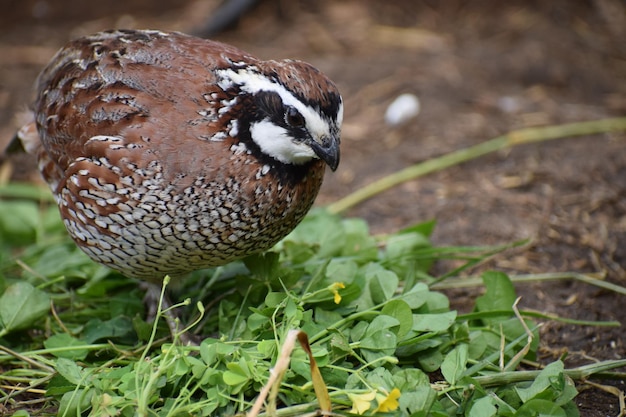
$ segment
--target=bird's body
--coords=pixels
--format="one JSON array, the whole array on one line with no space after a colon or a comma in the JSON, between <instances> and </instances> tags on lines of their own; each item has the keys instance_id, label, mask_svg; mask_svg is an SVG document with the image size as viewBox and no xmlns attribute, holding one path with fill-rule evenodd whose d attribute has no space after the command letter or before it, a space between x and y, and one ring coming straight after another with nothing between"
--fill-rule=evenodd
<instances>
[{"instance_id":1,"label":"bird's body","mask_svg":"<svg viewBox=\"0 0 626 417\"><path fill-rule=\"evenodd\" d=\"M38 79L33 121L19 132L26 150L38 156L40 170L55 196L64 222L72 238L91 258L128 276L151 281L225 263L270 248L296 226L311 207L321 184L326 164L336 169L343 101L333 83L310 65L297 61L261 61L233 47L177 33L153 31L109 31L76 40L58 52Z\"/></svg>"}]
</instances>

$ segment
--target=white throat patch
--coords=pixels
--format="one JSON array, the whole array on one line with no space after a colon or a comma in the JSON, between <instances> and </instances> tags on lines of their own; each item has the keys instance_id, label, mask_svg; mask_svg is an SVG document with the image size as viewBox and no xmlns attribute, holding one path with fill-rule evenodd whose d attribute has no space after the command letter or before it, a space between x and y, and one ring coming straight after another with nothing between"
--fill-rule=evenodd
<instances>
[{"instance_id":1,"label":"white throat patch","mask_svg":"<svg viewBox=\"0 0 626 417\"><path fill-rule=\"evenodd\" d=\"M303 143L294 142L288 132L283 128L267 120L253 123L250 128L251 136L253 140L259 147L263 153L283 163L301 165L317 157L313 150L307 145Z\"/></svg>"}]
</instances>

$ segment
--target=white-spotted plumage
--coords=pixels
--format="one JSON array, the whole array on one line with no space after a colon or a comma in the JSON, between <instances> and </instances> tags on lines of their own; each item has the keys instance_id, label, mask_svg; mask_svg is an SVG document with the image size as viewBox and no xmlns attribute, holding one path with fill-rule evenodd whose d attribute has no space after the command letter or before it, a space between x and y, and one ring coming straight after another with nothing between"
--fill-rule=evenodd
<instances>
[{"instance_id":1,"label":"white-spotted plumage","mask_svg":"<svg viewBox=\"0 0 626 417\"><path fill-rule=\"evenodd\" d=\"M73 239L92 259L132 277L159 281L165 274L179 275L196 269L219 265L269 248L294 228L312 205L321 184L326 163L335 170L339 160L339 134L343 110L342 100L334 84L316 69L300 61L262 61L232 46L175 33L117 30L77 39L59 51L39 77L34 111L35 121L19 131L26 150L37 155L42 173L54 193L65 225Z\"/></svg>"}]
</instances>

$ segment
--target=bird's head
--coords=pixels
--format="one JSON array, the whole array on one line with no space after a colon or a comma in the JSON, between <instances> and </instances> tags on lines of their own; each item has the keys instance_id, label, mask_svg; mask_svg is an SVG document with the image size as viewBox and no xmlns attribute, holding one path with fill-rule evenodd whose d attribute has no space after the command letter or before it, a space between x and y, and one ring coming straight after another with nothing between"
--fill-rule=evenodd
<instances>
[{"instance_id":1,"label":"bird's head","mask_svg":"<svg viewBox=\"0 0 626 417\"><path fill-rule=\"evenodd\" d=\"M251 110L245 128L249 129L249 137L262 153L283 164L302 165L314 159L321 159L334 171L338 167L340 156L340 132L343 116L343 104L342 99L336 87L326 76L310 65L300 61L285 60L261 62L257 65L221 70L222 88L236 88L242 93L250 96Z\"/></svg>"}]
</instances>

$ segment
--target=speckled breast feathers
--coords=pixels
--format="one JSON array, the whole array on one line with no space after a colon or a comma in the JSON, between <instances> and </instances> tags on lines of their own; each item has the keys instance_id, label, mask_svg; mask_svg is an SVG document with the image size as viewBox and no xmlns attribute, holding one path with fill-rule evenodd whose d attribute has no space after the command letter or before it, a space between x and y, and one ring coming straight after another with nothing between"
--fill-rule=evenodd
<instances>
[{"instance_id":1,"label":"speckled breast feathers","mask_svg":"<svg viewBox=\"0 0 626 417\"><path fill-rule=\"evenodd\" d=\"M298 61L262 61L228 45L179 34L154 31L112 31L78 39L59 51L38 79L33 125L24 127L20 133L26 149L37 155L41 172L54 193L68 231L80 247L95 260L132 277L154 280L224 263L269 248L296 226L312 205L321 184L326 164L335 170L339 157L339 132L342 115L342 100L336 88L325 76L309 65Z\"/></svg>"}]
</instances>

